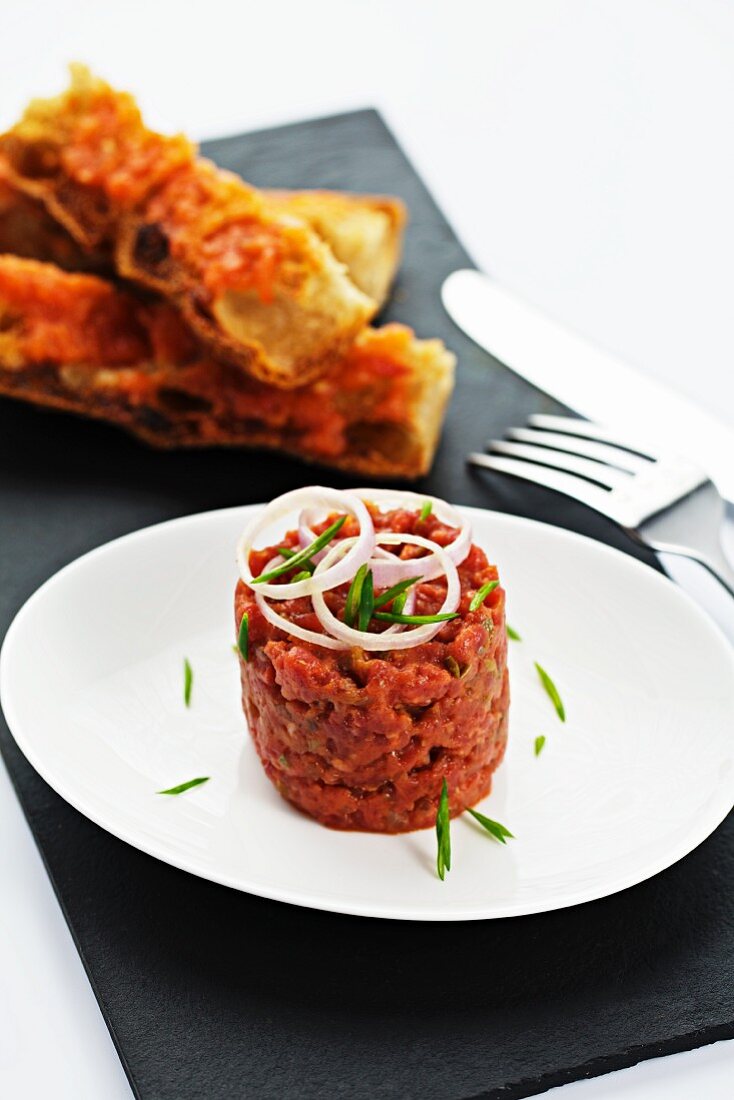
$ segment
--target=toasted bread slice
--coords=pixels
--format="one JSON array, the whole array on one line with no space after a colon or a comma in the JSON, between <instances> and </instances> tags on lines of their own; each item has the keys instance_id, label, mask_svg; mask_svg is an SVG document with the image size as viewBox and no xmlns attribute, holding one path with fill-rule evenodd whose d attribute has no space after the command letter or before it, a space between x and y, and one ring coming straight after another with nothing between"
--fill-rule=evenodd
<instances>
[{"instance_id":1,"label":"toasted bread slice","mask_svg":"<svg viewBox=\"0 0 734 1100\"><path fill-rule=\"evenodd\" d=\"M264 191L268 201L283 213L290 213L310 223L331 248L337 258L348 267L351 280L380 305L384 302L399 263L406 214L404 204L392 197L324 191ZM20 191L2 176L2 164L0 160L0 254L8 253L53 263L67 270L113 275L114 267L109 249L83 247L54 219L41 202Z\"/></svg>"},{"instance_id":2,"label":"toasted bread slice","mask_svg":"<svg viewBox=\"0 0 734 1100\"><path fill-rule=\"evenodd\" d=\"M71 88L57 99L33 101L18 124L0 138L0 157L5 175L23 192L42 201L50 213L87 249L110 248L118 274L158 291L176 305L190 326L211 349L256 377L284 387L301 385L336 363L374 312L377 304L353 284L343 264L308 223L271 208L261 193L234 175L197 156L195 147L183 136L165 137L146 128L132 96L115 90L81 66L73 66Z\"/></svg>"},{"instance_id":3,"label":"toasted bread slice","mask_svg":"<svg viewBox=\"0 0 734 1100\"><path fill-rule=\"evenodd\" d=\"M399 264L407 214L405 204L395 197L328 191L269 191L264 191L268 204L275 210L295 216L309 223L328 244L337 259L346 265L354 283L379 305L384 304Z\"/></svg>"},{"instance_id":4,"label":"toasted bread slice","mask_svg":"<svg viewBox=\"0 0 734 1100\"><path fill-rule=\"evenodd\" d=\"M454 357L438 340L418 341L409 329L396 325L364 330L335 367L298 391L272 387L255 380L230 363L212 356L165 301L144 299L96 276L63 272L54 265L0 255L0 393L114 422L157 447L222 446L268 447L364 476L415 478L430 468L453 383Z\"/></svg>"}]
</instances>

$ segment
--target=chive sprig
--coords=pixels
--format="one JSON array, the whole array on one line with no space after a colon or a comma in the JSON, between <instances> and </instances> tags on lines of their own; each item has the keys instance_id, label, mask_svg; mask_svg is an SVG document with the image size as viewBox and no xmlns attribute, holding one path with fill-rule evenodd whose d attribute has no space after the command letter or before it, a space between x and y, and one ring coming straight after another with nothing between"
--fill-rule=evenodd
<instances>
[{"instance_id":1,"label":"chive sprig","mask_svg":"<svg viewBox=\"0 0 734 1100\"><path fill-rule=\"evenodd\" d=\"M329 544L346 522L347 515L340 517L333 523L326 528L322 534L306 547L290 556L285 555L286 560L281 564L253 579L252 583L257 584L271 581L284 574L304 567L312 558ZM279 548L281 553L284 548Z\"/></svg>"},{"instance_id":2,"label":"chive sprig","mask_svg":"<svg viewBox=\"0 0 734 1100\"><path fill-rule=\"evenodd\" d=\"M450 814L448 785L445 776L443 779L436 817L437 855L437 872L440 879L444 881L446 871L451 870ZM487 833L500 843L506 844L507 839L514 839L514 835L502 824L467 806L467 811Z\"/></svg>"},{"instance_id":3,"label":"chive sprig","mask_svg":"<svg viewBox=\"0 0 734 1100\"><path fill-rule=\"evenodd\" d=\"M540 681L551 701L561 722L565 722L566 718L564 705L557 688L554 682L548 673L538 662L534 662Z\"/></svg>"},{"instance_id":4,"label":"chive sprig","mask_svg":"<svg viewBox=\"0 0 734 1100\"><path fill-rule=\"evenodd\" d=\"M504 826L500 823L489 818L472 808L467 808L470 815L492 836L502 844L506 844L506 838L514 839L513 834Z\"/></svg>"},{"instance_id":5,"label":"chive sprig","mask_svg":"<svg viewBox=\"0 0 734 1100\"><path fill-rule=\"evenodd\" d=\"M182 783L176 786L155 792L162 795L178 795L190 789L209 781L210 777L198 777Z\"/></svg>"},{"instance_id":6,"label":"chive sprig","mask_svg":"<svg viewBox=\"0 0 734 1100\"><path fill-rule=\"evenodd\" d=\"M188 658L184 658L184 701L186 708L190 707L193 682L193 670Z\"/></svg>"},{"instance_id":7,"label":"chive sprig","mask_svg":"<svg viewBox=\"0 0 734 1100\"><path fill-rule=\"evenodd\" d=\"M387 589L378 596L375 597L374 605L376 610L377 609L394 600L398 596L404 593L417 582L422 579L419 577L412 577L399 582Z\"/></svg>"},{"instance_id":8,"label":"chive sprig","mask_svg":"<svg viewBox=\"0 0 734 1100\"><path fill-rule=\"evenodd\" d=\"M365 562L357 571L350 585L347 596L344 609L344 621L347 626L354 627L361 604L362 591L366 575L368 571L368 566Z\"/></svg>"},{"instance_id":9,"label":"chive sprig","mask_svg":"<svg viewBox=\"0 0 734 1100\"><path fill-rule=\"evenodd\" d=\"M240 624L238 635L237 649L243 660L247 663L249 656L249 616L246 611L242 617Z\"/></svg>"},{"instance_id":10,"label":"chive sprig","mask_svg":"<svg viewBox=\"0 0 734 1100\"><path fill-rule=\"evenodd\" d=\"M417 625L433 624L452 620L458 617L458 612L451 612L422 615L413 615L391 612L374 612L374 618L378 620L393 623L397 623Z\"/></svg>"},{"instance_id":11,"label":"chive sprig","mask_svg":"<svg viewBox=\"0 0 734 1100\"><path fill-rule=\"evenodd\" d=\"M289 561L293 559L298 552L292 548L284 546L277 548L277 552L284 558ZM315 571L315 565L310 561L304 563L304 568L310 575Z\"/></svg>"},{"instance_id":12,"label":"chive sprig","mask_svg":"<svg viewBox=\"0 0 734 1100\"><path fill-rule=\"evenodd\" d=\"M373 614L374 608L374 587L372 570L367 569L362 587L360 602L357 617L357 626L360 631L366 632Z\"/></svg>"},{"instance_id":13,"label":"chive sprig","mask_svg":"<svg viewBox=\"0 0 734 1100\"><path fill-rule=\"evenodd\" d=\"M449 810L449 798L447 781L444 776L440 795L436 819L437 851L437 872L440 879L444 881L446 871L451 869L450 815Z\"/></svg>"},{"instance_id":14,"label":"chive sprig","mask_svg":"<svg viewBox=\"0 0 734 1100\"><path fill-rule=\"evenodd\" d=\"M476 612L484 602L487 596L498 587L500 581L496 579L486 583L478 589L471 601L469 607L469 612Z\"/></svg>"}]
</instances>

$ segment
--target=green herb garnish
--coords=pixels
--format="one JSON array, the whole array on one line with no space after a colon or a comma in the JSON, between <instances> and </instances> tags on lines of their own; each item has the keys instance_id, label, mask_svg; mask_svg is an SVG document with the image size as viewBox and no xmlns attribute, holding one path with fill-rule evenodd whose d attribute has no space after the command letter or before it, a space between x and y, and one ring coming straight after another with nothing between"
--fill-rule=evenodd
<instances>
[{"instance_id":1,"label":"green herb garnish","mask_svg":"<svg viewBox=\"0 0 734 1100\"><path fill-rule=\"evenodd\" d=\"M364 632L367 631L374 609L374 597L373 576L371 570L368 569L365 576L361 592L359 608L357 618L357 625L359 630Z\"/></svg>"},{"instance_id":2,"label":"green herb garnish","mask_svg":"<svg viewBox=\"0 0 734 1100\"><path fill-rule=\"evenodd\" d=\"M443 881L445 877L445 872L451 868L450 822L448 788L446 779L444 776L436 817L437 853L437 871L439 878Z\"/></svg>"},{"instance_id":3,"label":"green herb garnish","mask_svg":"<svg viewBox=\"0 0 734 1100\"><path fill-rule=\"evenodd\" d=\"M184 702L186 707L190 707L191 696L193 681L193 671L189 661L186 657L184 660Z\"/></svg>"},{"instance_id":4,"label":"green herb garnish","mask_svg":"<svg viewBox=\"0 0 734 1100\"><path fill-rule=\"evenodd\" d=\"M458 617L458 613L441 613L433 615L408 615L400 613L390 612L375 612L374 617L379 620L392 623L401 623L419 625L431 624L453 620Z\"/></svg>"},{"instance_id":5,"label":"green herb garnish","mask_svg":"<svg viewBox=\"0 0 734 1100\"><path fill-rule=\"evenodd\" d=\"M178 795L192 788L200 785L208 781L210 777L198 777L168 789L158 791L156 793L164 795Z\"/></svg>"},{"instance_id":6,"label":"green herb garnish","mask_svg":"<svg viewBox=\"0 0 734 1100\"><path fill-rule=\"evenodd\" d=\"M290 583L296 583L300 581L305 580L311 578L312 572L307 569L303 569L294 576L290 578Z\"/></svg>"},{"instance_id":7,"label":"green herb garnish","mask_svg":"<svg viewBox=\"0 0 734 1100\"><path fill-rule=\"evenodd\" d=\"M419 514L419 519L422 521L426 520L431 514L432 510L432 502L429 500L423 504Z\"/></svg>"},{"instance_id":8,"label":"green herb garnish","mask_svg":"<svg viewBox=\"0 0 734 1100\"><path fill-rule=\"evenodd\" d=\"M546 742L546 738L544 735L540 735L535 738L534 745L534 752L536 757L539 756L543 749Z\"/></svg>"},{"instance_id":9,"label":"green herb garnish","mask_svg":"<svg viewBox=\"0 0 734 1100\"><path fill-rule=\"evenodd\" d=\"M288 560L290 560L296 556L297 551L288 547L278 547L277 552L283 557ZM304 568L310 574L314 573L315 566L311 561L304 563ZM291 583L295 583L294 579Z\"/></svg>"},{"instance_id":10,"label":"green herb garnish","mask_svg":"<svg viewBox=\"0 0 734 1100\"><path fill-rule=\"evenodd\" d=\"M545 690L552 702L559 718L563 723L566 720L565 709L557 689L552 679L539 663L534 662L541 682Z\"/></svg>"},{"instance_id":11,"label":"green herb garnish","mask_svg":"<svg viewBox=\"0 0 734 1100\"><path fill-rule=\"evenodd\" d=\"M403 592L394 598L392 605L392 613L396 615L402 614L407 601L407 592Z\"/></svg>"},{"instance_id":12,"label":"green herb garnish","mask_svg":"<svg viewBox=\"0 0 734 1100\"><path fill-rule=\"evenodd\" d=\"M506 844L506 838L514 838L513 834L501 824L491 819L471 808L467 810L475 820L491 835L501 843Z\"/></svg>"},{"instance_id":13,"label":"green herb garnish","mask_svg":"<svg viewBox=\"0 0 734 1100\"><path fill-rule=\"evenodd\" d=\"M422 578L414 577L399 582L386 590L382 594L375 598L374 605L376 609L390 602L403 593L414 584Z\"/></svg>"},{"instance_id":14,"label":"green herb garnish","mask_svg":"<svg viewBox=\"0 0 734 1100\"><path fill-rule=\"evenodd\" d=\"M476 611L484 602L488 594L492 592L499 584L499 580L494 580L488 582L477 591L471 601L469 607L470 612Z\"/></svg>"},{"instance_id":15,"label":"green herb garnish","mask_svg":"<svg viewBox=\"0 0 734 1100\"><path fill-rule=\"evenodd\" d=\"M508 624L506 624L506 629L508 638L515 641L522 641L521 635Z\"/></svg>"},{"instance_id":16,"label":"green herb garnish","mask_svg":"<svg viewBox=\"0 0 734 1100\"><path fill-rule=\"evenodd\" d=\"M237 647L239 654L246 663L249 657L249 617L247 612L244 612L239 629Z\"/></svg>"},{"instance_id":17,"label":"green herb garnish","mask_svg":"<svg viewBox=\"0 0 734 1100\"><path fill-rule=\"evenodd\" d=\"M307 563L331 541L346 522L346 514L338 519L328 527L309 545L291 556L287 556L283 564L275 567L271 570L253 579L252 584L268 582L294 569L299 569Z\"/></svg>"},{"instance_id":18,"label":"green herb garnish","mask_svg":"<svg viewBox=\"0 0 734 1100\"><path fill-rule=\"evenodd\" d=\"M363 584L369 567L365 562L357 571L350 585L345 603L343 619L347 626L353 627L355 623L358 609L361 603L361 597Z\"/></svg>"}]
</instances>

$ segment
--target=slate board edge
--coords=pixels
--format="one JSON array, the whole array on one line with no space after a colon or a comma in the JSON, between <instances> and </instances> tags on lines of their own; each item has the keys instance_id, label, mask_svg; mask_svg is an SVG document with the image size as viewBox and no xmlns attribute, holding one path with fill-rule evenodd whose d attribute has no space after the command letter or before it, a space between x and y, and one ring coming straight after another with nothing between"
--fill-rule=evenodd
<instances>
[{"instance_id":1,"label":"slate board edge","mask_svg":"<svg viewBox=\"0 0 734 1100\"><path fill-rule=\"evenodd\" d=\"M604 1055L577 1066L572 1066L545 1074L535 1080L510 1083L502 1088L467 1096L462 1100L526 1100L555 1088L578 1081L588 1080L622 1070L629 1069L642 1062L687 1052L722 1041L734 1039L734 1022L692 1032L675 1039L631 1048L621 1060L616 1055Z\"/></svg>"},{"instance_id":2,"label":"slate board edge","mask_svg":"<svg viewBox=\"0 0 734 1100\"><path fill-rule=\"evenodd\" d=\"M2 737L0 737L0 754L18 802L22 810L35 846L52 887L55 897L92 990L122 1066L136 1100L140 1100L141 1096L136 1084L132 1070L118 1037L104 1000L86 956L63 897L32 823L31 808L27 806L18 783ZM13 738L10 744L30 769L31 766ZM32 769L40 782L46 782Z\"/></svg>"}]
</instances>

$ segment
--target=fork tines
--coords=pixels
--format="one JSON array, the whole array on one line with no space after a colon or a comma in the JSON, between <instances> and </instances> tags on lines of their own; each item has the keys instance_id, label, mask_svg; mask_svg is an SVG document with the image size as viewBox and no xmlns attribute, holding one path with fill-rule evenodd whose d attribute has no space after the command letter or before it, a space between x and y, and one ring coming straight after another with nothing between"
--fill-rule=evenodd
<instances>
[{"instance_id":1,"label":"fork tines","mask_svg":"<svg viewBox=\"0 0 734 1100\"><path fill-rule=\"evenodd\" d=\"M574 498L626 526L636 526L646 517L676 501L706 480L705 474L694 465L675 456L662 456L643 452L638 443L623 433L592 422L569 417L534 415L529 418L527 427L509 429L505 440L490 441L487 446L488 453L473 453L468 458L469 464L490 469L532 482Z\"/></svg>"}]
</instances>

